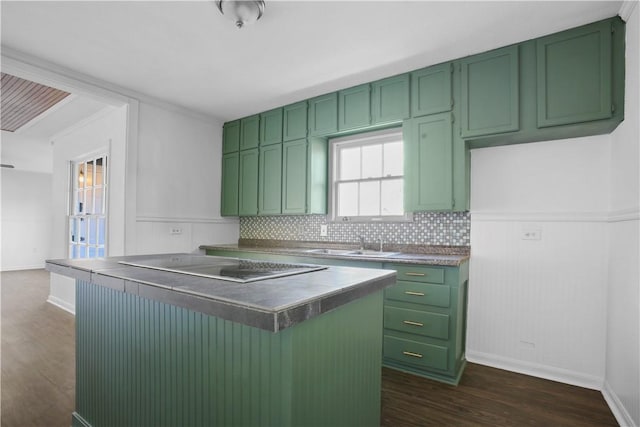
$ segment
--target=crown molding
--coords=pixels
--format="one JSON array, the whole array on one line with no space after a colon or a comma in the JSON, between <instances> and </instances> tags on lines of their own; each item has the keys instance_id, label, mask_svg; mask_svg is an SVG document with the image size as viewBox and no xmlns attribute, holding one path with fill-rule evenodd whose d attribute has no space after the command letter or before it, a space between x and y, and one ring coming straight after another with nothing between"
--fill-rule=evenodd
<instances>
[{"instance_id":1,"label":"crown molding","mask_svg":"<svg viewBox=\"0 0 640 427\"><path fill-rule=\"evenodd\" d=\"M221 119L185 108L133 90L63 67L5 46L1 46L2 71L22 78L101 101L111 105L118 106L128 102L130 98L165 109L172 112L182 114L205 122L222 121Z\"/></svg>"},{"instance_id":2,"label":"crown molding","mask_svg":"<svg viewBox=\"0 0 640 427\"><path fill-rule=\"evenodd\" d=\"M626 0L628 1L623 1L620 7L618 14L626 23L629 19L638 3L638 0L630 0L632 1Z\"/></svg>"}]
</instances>

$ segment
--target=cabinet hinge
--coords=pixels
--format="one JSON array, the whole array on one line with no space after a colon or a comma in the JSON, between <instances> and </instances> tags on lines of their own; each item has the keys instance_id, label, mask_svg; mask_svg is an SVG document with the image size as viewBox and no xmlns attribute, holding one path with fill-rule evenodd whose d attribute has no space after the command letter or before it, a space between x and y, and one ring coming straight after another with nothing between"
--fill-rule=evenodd
<instances>
[{"instance_id":1,"label":"cabinet hinge","mask_svg":"<svg viewBox=\"0 0 640 427\"><path fill-rule=\"evenodd\" d=\"M612 21L611 26L611 32L612 34L615 33L615 27Z\"/></svg>"},{"instance_id":2,"label":"cabinet hinge","mask_svg":"<svg viewBox=\"0 0 640 427\"><path fill-rule=\"evenodd\" d=\"M452 124L455 123L455 114L453 113L451 113L451 120Z\"/></svg>"},{"instance_id":3,"label":"cabinet hinge","mask_svg":"<svg viewBox=\"0 0 640 427\"><path fill-rule=\"evenodd\" d=\"M450 65L450 72L453 73L454 71L454 65L452 62Z\"/></svg>"},{"instance_id":4,"label":"cabinet hinge","mask_svg":"<svg viewBox=\"0 0 640 427\"><path fill-rule=\"evenodd\" d=\"M615 104L611 104L611 112L614 113L615 111Z\"/></svg>"}]
</instances>

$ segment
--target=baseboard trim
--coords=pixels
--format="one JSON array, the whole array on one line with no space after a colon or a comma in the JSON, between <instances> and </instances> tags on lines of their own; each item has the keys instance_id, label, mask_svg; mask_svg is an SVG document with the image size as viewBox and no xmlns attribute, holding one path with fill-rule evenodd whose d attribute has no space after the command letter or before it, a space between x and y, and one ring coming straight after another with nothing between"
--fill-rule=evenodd
<instances>
[{"instance_id":1,"label":"baseboard trim","mask_svg":"<svg viewBox=\"0 0 640 427\"><path fill-rule=\"evenodd\" d=\"M480 352L471 351L467 350L466 357L469 362L475 363L514 372L581 387L601 391L603 386L604 378L602 378L573 371L519 360Z\"/></svg>"},{"instance_id":2,"label":"baseboard trim","mask_svg":"<svg viewBox=\"0 0 640 427\"><path fill-rule=\"evenodd\" d=\"M634 421L618 397L609 384L609 383L605 381L602 390L602 394L606 402L611 410L613 414L620 426L633 427L638 427L638 425L634 423Z\"/></svg>"},{"instance_id":3,"label":"baseboard trim","mask_svg":"<svg viewBox=\"0 0 640 427\"><path fill-rule=\"evenodd\" d=\"M57 297L53 296L50 295L47 300L47 302L70 313L75 316L75 306Z\"/></svg>"}]
</instances>

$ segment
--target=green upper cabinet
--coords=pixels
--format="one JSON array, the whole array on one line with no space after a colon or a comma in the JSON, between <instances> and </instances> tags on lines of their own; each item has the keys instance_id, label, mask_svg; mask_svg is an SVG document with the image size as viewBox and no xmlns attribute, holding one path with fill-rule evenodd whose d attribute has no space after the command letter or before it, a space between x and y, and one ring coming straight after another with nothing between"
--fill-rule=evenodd
<instances>
[{"instance_id":1,"label":"green upper cabinet","mask_svg":"<svg viewBox=\"0 0 640 427\"><path fill-rule=\"evenodd\" d=\"M338 131L348 130L366 127L371 124L371 89L369 84L365 84L359 86L339 91L338 96Z\"/></svg>"},{"instance_id":2,"label":"green upper cabinet","mask_svg":"<svg viewBox=\"0 0 640 427\"><path fill-rule=\"evenodd\" d=\"M308 116L309 136L323 136L338 132L338 93L330 93L332 94L323 95L309 100L308 109Z\"/></svg>"},{"instance_id":3,"label":"green upper cabinet","mask_svg":"<svg viewBox=\"0 0 640 427\"><path fill-rule=\"evenodd\" d=\"M283 164L282 187L282 214L326 214L327 182L327 140L323 138L310 138L310 140L303 139L283 143L282 160Z\"/></svg>"},{"instance_id":4,"label":"green upper cabinet","mask_svg":"<svg viewBox=\"0 0 640 427\"><path fill-rule=\"evenodd\" d=\"M244 150L239 153L239 201L238 214L241 216L250 216L257 215L258 211L258 185L259 179L258 175L259 157L259 150L257 149Z\"/></svg>"},{"instance_id":5,"label":"green upper cabinet","mask_svg":"<svg viewBox=\"0 0 640 427\"><path fill-rule=\"evenodd\" d=\"M465 58L461 62L461 136L466 137L473 137L515 131L519 130L519 63L518 46L512 46Z\"/></svg>"},{"instance_id":6,"label":"green upper cabinet","mask_svg":"<svg viewBox=\"0 0 640 427\"><path fill-rule=\"evenodd\" d=\"M282 166L282 144L273 144L260 148L259 173L258 210L258 215L275 215L281 213Z\"/></svg>"},{"instance_id":7,"label":"green upper cabinet","mask_svg":"<svg viewBox=\"0 0 640 427\"><path fill-rule=\"evenodd\" d=\"M405 199L405 210L409 212L420 211L450 210L453 204L452 197L452 126L451 113L447 112L408 120L403 123L403 130L405 165L405 183L404 187Z\"/></svg>"},{"instance_id":8,"label":"green upper cabinet","mask_svg":"<svg viewBox=\"0 0 640 427\"><path fill-rule=\"evenodd\" d=\"M241 130L240 135L240 149L243 150L257 148L259 144L260 129L259 125L260 121L260 115L254 115L240 120L240 126Z\"/></svg>"},{"instance_id":9,"label":"green upper cabinet","mask_svg":"<svg viewBox=\"0 0 640 427\"><path fill-rule=\"evenodd\" d=\"M410 117L409 88L409 74L403 74L374 82L371 84L372 90L371 100L372 118L372 124L379 124L400 122Z\"/></svg>"},{"instance_id":10,"label":"green upper cabinet","mask_svg":"<svg viewBox=\"0 0 640 427\"><path fill-rule=\"evenodd\" d=\"M308 129L307 122L307 101L303 101L301 102L283 107L283 141L289 141L299 139L306 138Z\"/></svg>"},{"instance_id":11,"label":"green upper cabinet","mask_svg":"<svg viewBox=\"0 0 640 427\"><path fill-rule=\"evenodd\" d=\"M537 108L538 127L554 126L609 118L612 114L612 86L611 81L612 65L611 60L612 24L609 20L578 28L538 39L536 43L537 53Z\"/></svg>"},{"instance_id":12,"label":"green upper cabinet","mask_svg":"<svg viewBox=\"0 0 640 427\"><path fill-rule=\"evenodd\" d=\"M411 73L411 113L413 117L428 115L451 110L453 105L451 76L452 76L453 67L451 63L446 63L415 71Z\"/></svg>"},{"instance_id":13,"label":"green upper cabinet","mask_svg":"<svg viewBox=\"0 0 640 427\"><path fill-rule=\"evenodd\" d=\"M282 142L283 118L283 108L279 108L260 114L260 145L265 145L274 144Z\"/></svg>"},{"instance_id":14,"label":"green upper cabinet","mask_svg":"<svg viewBox=\"0 0 640 427\"><path fill-rule=\"evenodd\" d=\"M222 177L221 200L221 216L238 216L238 205L239 175L239 152L234 153L224 154L222 157Z\"/></svg>"},{"instance_id":15,"label":"green upper cabinet","mask_svg":"<svg viewBox=\"0 0 640 427\"><path fill-rule=\"evenodd\" d=\"M231 122L225 123L223 129L223 154L239 151L240 135L240 121L236 120Z\"/></svg>"},{"instance_id":16,"label":"green upper cabinet","mask_svg":"<svg viewBox=\"0 0 640 427\"><path fill-rule=\"evenodd\" d=\"M283 164L282 187L282 213L287 214L302 214L306 213L307 205L307 139L300 139L302 140L291 141L283 143L282 160Z\"/></svg>"}]
</instances>

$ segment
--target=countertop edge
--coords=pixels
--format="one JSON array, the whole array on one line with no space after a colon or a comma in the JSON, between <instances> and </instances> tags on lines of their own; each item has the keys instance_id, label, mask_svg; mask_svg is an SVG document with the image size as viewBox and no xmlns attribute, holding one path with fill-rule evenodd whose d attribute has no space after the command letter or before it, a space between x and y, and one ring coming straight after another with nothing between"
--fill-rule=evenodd
<instances>
[{"instance_id":1,"label":"countertop edge","mask_svg":"<svg viewBox=\"0 0 640 427\"><path fill-rule=\"evenodd\" d=\"M457 267L469 261L470 255L464 255L454 254L450 255L440 254L402 254L395 256L385 257L349 256L308 252L300 248L280 248L258 247L243 247L233 244L223 245L201 245L198 249L205 250L221 250L239 252L268 253L276 255L285 255L314 258L323 259L336 259L348 261L360 261L382 263L407 264L416 265L431 265Z\"/></svg>"},{"instance_id":2,"label":"countertop edge","mask_svg":"<svg viewBox=\"0 0 640 427\"><path fill-rule=\"evenodd\" d=\"M357 284L329 292L316 298L274 310L262 309L254 306L237 304L220 298L209 298L159 284L128 278L118 274L110 274L108 269L81 267L68 263L74 260L53 259L45 261L45 267L47 271L121 292L160 302L185 308L213 316L265 330L275 333L330 311L364 296L380 291L395 283L395 272L379 270L380 274L372 279L366 279Z\"/></svg>"}]
</instances>

